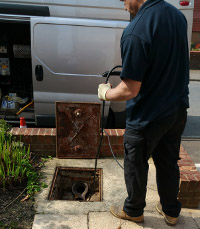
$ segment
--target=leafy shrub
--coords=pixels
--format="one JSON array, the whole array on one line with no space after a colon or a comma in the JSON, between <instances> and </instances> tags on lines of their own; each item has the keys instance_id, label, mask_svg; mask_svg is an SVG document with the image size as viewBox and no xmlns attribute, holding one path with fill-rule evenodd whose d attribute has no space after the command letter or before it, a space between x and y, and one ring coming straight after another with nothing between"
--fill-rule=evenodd
<instances>
[{"instance_id":1,"label":"leafy shrub","mask_svg":"<svg viewBox=\"0 0 200 229\"><path fill-rule=\"evenodd\" d=\"M194 44L192 42L191 47L191 51L200 51L200 43Z\"/></svg>"},{"instance_id":2,"label":"leafy shrub","mask_svg":"<svg viewBox=\"0 0 200 229\"><path fill-rule=\"evenodd\" d=\"M18 141L9 133L10 127L4 120L0 120L0 188L6 189L6 187L19 185L21 183L27 181L27 194L32 195L36 192L40 190L40 186L45 187L47 186L43 183L41 184L39 181L39 175L36 169L37 166L33 165L33 160L31 160L30 148L27 150L22 142ZM40 165L44 165L41 161Z\"/></svg>"}]
</instances>

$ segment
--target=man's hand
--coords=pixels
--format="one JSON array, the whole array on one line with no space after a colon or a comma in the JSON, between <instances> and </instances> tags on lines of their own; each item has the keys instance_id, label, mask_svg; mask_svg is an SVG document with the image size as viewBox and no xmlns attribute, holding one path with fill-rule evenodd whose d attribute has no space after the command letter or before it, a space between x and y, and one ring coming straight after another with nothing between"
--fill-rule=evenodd
<instances>
[{"instance_id":1,"label":"man's hand","mask_svg":"<svg viewBox=\"0 0 200 229\"><path fill-rule=\"evenodd\" d=\"M111 84L109 83L105 84L100 84L98 88L98 96L100 100L106 100L107 101L106 97L106 93L110 88L111 90Z\"/></svg>"}]
</instances>

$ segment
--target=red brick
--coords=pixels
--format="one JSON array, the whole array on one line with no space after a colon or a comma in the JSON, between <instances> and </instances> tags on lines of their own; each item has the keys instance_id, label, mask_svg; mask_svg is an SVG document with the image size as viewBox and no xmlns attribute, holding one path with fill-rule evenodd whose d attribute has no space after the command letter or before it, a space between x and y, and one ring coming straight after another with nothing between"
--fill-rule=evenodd
<instances>
[{"instance_id":1,"label":"red brick","mask_svg":"<svg viewBox=\"0 0 200 229\"><path fill-rule=\"evenodd\" d=\"M188 199L178 198L181 203L182 203L182 207L187 207L188 205Z\"/></svg>"},{"instance_id":2,"label":"red brick","mask_svg":"<svg viewBox=\"0 0 200 229\"><path fill-rule=\"evenodd\" d=\"M40 135L44 135L45 133L45 128L40 128L39 131L38 135L39 134Z\"/></svg>"},{"instance_id":3,"label":"red brick","mask_svg":"<svg viewBox=\"0 0 200 229\"><path fill-rule=\"evenodd\" d=\"M102 143L102 145L108 145L108 139L107 135L104 135Z\"/></svg>"},{"instance_id":4,"label":"red brick","mask_svg":"<svg viewBox=\"0 0 200 229\"><path fill-rule=\"evenodd\" d=\"M178 163L179 167L186 167L186 170L188 170L187 166L188 167L194 167L194 164L192 163Z\"/></svg>"},{"instance_id":5,"label":"red brick","mask_svg":"<svg viewBox=\"0 0 200 229\"><path fill-rule=\"evenodd\" d=\"M194 166L181 166L182 168L182 170L195 170L197 168Z\"/></svg>"},{"instance_id":6,"label":"red brick","mask_svg":"<svg viewBox=\"0 0 200 229\"><path fill-rule=\"evenodd\" d=\"M31 138L32 144L41 144L39 140L39 136L37 135L31 135Z\"/></svg>"},{"instance_id":7,"label":"red brick","mask_svg":"<svg viewBox=\"0 0 200 229\"><path fill-rule=\"evenodd\" d=\"M182 173L180 174L187 174L192 175L197 173L197 171L188 171L190 170L186 171L188 170L184 170L180 172Z\"/></svg>"},{"instance_id":8,"label":"red brick","mask_svg":"<svg viewBox=\"0 0 200 229\"><path fill-rule=\"evenodd\" d=\"M180 188L180 192L184 192L188 191L189 182L187 181L181 181Z\"/></svg>"},{"instance_id":9,"label":"red brick","mask_svg":"<svg viewBox=\"0 0 200 229\"><path fill-rule=\"evenodd\" d=\"M104 152L100 152L100 157L102 158L107 157L111 157L112 155L112 153L107 151L102 151Z\"/></svg>"},{"instance_id":10,"label":"red brick","mask_svg":"<svg viewBox=\"0 0 200 229\"><path fill-rule=\"evenodd\" d=\"M188 190L189 192L193 192L196 191L197 183L197 182L193 180L194 181L190 181L188 185Z\"/></svg>"},{"instance_id":11,"label":"red brick","mask_svg":"<svg viewBox=\"0 0 200 229\"><path fill-rule=\"evenodd\" d=\"M17 127L13 127L15 128L12 128L12 135L18 135L18 134L20 130L21 129Z\"/></svg>"},{"instance_id":12,"label":"red brick","mask_svg":"<svg viewBox=\"0 0 200 229\"><path fill-rule=\"evenodd\" d=\"M33 128L33 130L31 134L32 135L38 135L40 128Z\"/></svg>"},{"instance_id":13,"label":"red brick","mask_svg":"<svg viewBox=\"0 0 200 229\"><path fill-rule=\"evenodd\" d=\"M117 133L115 129L110 129L110 132L112 136L117 136Z\"/></svg>"},{"instance_id":14,"label":"red brick","mask_svg":"<svg viewBox=\"0 0 200 229\"><path fill-rule=\"evenodd\" d=\"M38 135L36 139L38 139L35 141L38 141L33 143L42 144L50 144L51 145L56 144L56 137L54 136L42 136Z\"/></svg>"},{"instance_id":15,"label":"red brick","mask_svg":"<svg viewBox=\"0 0 200 229\"><path fill-rule=\"evenodd\" d=\"M57 128L53 128L51 134L52 136L56 136L56 132L57 134L56 129Z\"/></svg>"},{"instance_id":16,"label":"red brick","mask_svg":"<svg viewBox=\"0 0 200 229\"><path fill-rule=\"evenodd\" d=\"M102 146L101 149L100 153L101 151L101 155L105 154L103 153L108 153L108 155L112 155L112 153L109 146ZM114 155L117 155L118 151L118 147L116 146L112 146L112 148Z\"/></svg>"},{"instance_id":17,"label":"red brick","mask_svg":"<svg viewBox=\"0 0 200 229\"><path fill-rule=\"evenodd\" d=\"M179 196L181 199L181 197L189 199L196 198L200 198L200 192L179 192Z\"/></svg>"},{"instance_id":18,"label":"red brick","mask_svg":"<svg viewBox=\"0 0 200 229\"><path fill-rule=\"evenodd\" d=\"M197 181L196 177L194 176L196 175L192 175L190 174L186 176L188 177L187 178L191 181Z\"/></svg>"},{"instance_id":19,"label":"red brick","mask_svg":"<svg viewBox=\"0 0 200 229\"><path fill-rule=\"evenodd\" d=\"M196 191L199 192L200 192L200 181L198 181L196 185Z\"/></svg>"},{"instance_id":20,"label":"red brick","mask_svg":"<svg viewBox=\"0 0 200 229\"><path fill-rule=\"evenodd\" d=\"M111 134L110 129L104 129L110 137Z\"/></svg>"},{"instance_id":21,"label":"red brick","mask_svg":"<svg viewBox=\"0 0 200 229\"><path fill-rule=\"evenodd\" d=\"M196 179L199 181L200 181L200 174L198 173L199 174L195 174Z\"/></svg>"},{"instance_id":22,"label":"red brick","mask_svg":"<svg viewBox=\"0 0 200 229\"><path fill-rule=\"evenodd\" d=\"M123 129L118 129L116 130L118 134L118 136L123 136L124 132Z\"/></svg>"},{"instance_id":23,"label":"red brick","mask_svg":"<svg viewBox=\"0 0 200 229\"><path fill-rule=\"evenodd\" d=\"M193 165L193 161L190 159L181 159L180 161L183 163L192 163Z\"/></svg>"},{"instance_id":24,"label":"red brick","mask_svg":"<svg viewBox=\"0 0 200 229\"><path fill-rule=\"evenodd\" d=\"M44 135L46 136L47 135L51 135L52 133L52 128L45 128L45 132Z\"/></svg>"},{"instance_id":25,"label":"red brick","mask_svg":"<svg viewBox=\"0 0 200 229\"><path fill-rule=\"evenodd\" d=\"M24 139L23 139L25 144L31 144L32 142L32 136L28 135L24 135Z\"/></svg>"},{"instance_id":26,"label":"red brick","mask_svg":"<svg viewBox=\"0 0 200 229\"><path fill-rule=\"evenodd\" d=\"M124 145L118 145L118 151L123 151L124 153Z\"/></svg>"},{"instance_id":27,"label":"red brick","mask_svg":"<svg viewBox=\"0 0 200 229\"><path fill-rule=\"evenodd\" d=\"M25 131L26 133L26 128L19 128L19 130L18 134L20 135L24 135Z\"/></svg>"},{"instance_id":28,"label":"red brick","mask_svg":"<svg viewBox=\"0 0 200 229\"><path fill-rule=\"evenodd\" d=\"M198 208L200 201L200 199L196 198L194 199L188 199L188 207L194 208Z\"/></svg>"},{"instance_id":29,"label":"red brick","mask_svg":"<svg viewBox=\"0 0 200 229\"><path fill-rule=\"evenodd\" d=\"M54 145L47 145L41 144L43 145L35 144L31 144L30 147L31 151L46 151L44 150L48 151L52 151L56 150L56 146Z\"/></svg>"},{"instance_id":30,"label":"red brick","mask_svg":"<svg viewBox=\"0 0 200 229\"><path fill-rule=\"evenodd\" d=\"M118 136L118 145L123 145L123 136Z\"/></svg>"},{"instance_id":31,"label":"red brick","mask_svg":"<svg viewBox=\"0 0 200 229\"><path fill-rule=\"evenodd\" d=\"M114 135L115 136L111 136L110 139L111 145L118 145L118 136Z\"/></svg>"},{"instance_id":32,"label":"red brick","mask_svg":"<svg viewBox=\"0 0 200 229\"><path fill-rule=\"evenodd\" d=\"M25 136L26 135L31 135L33 130L33 128L26 128Z\"/></svg>"},{"instance_id":33,"label":"red brick","mask_svg":"<svg viewBox=\"0 0 200 229\"><path fill-rule=\"evenodd\" d=\"M116 155L120 156L124 156L124 151L119 151L118 149L118 154Z\"/></svg>"}]
</instances>

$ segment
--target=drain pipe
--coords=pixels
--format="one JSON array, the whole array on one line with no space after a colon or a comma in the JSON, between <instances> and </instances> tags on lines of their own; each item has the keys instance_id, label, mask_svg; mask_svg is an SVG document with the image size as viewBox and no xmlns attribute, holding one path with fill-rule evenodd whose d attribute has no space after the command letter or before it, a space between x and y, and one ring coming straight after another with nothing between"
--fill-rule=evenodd
<instances>
[{"instance_id":1,"label":"drain pipe","mask_svg":"<svg viewBox=\"0 0 200 229\"><path fill-rule=\"evenodd\" d=\"M95 159L95 163L94 174L93 182L92 182L90 195L88 201L90 201L93 191L96 177L97 164L97 160L99 156L101 146L103 138L103 134L104 130L103 126L104 116L105 104L105 100L103 100L102 114L101 121L101 136L98 148ZM112 72L117 68L122 68L122 66L120 65L116 66L109 72L110 71L108 71L102 74L104 75L101 76L106 77L106 82L104 83L107 83L110 76L111 75L117 75L121 72ZM115 160L117 159L114 156Z\"/></svg>"}]
</instances>

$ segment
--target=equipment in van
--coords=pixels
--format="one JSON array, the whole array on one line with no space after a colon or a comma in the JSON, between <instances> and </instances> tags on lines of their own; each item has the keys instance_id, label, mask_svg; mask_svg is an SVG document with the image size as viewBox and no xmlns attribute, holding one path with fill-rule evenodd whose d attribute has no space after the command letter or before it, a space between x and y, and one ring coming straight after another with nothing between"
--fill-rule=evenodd
<instances>
[{"instance_id":1,"label":"equipment in van","mask_svg":"<svg viewBox=\"0 0 200 229\"><path fill-rule=\"evenodd\" d=\"M8 110L12 112L17 112L19 110L19 106L24 104L27 103L28 99L29 98L24 98L24 99L20 97L19 96L18 98L16 93L9 93L9 95L3 97L2 100L1 110L4 111Z\"/></svg>"}]
</instances>

